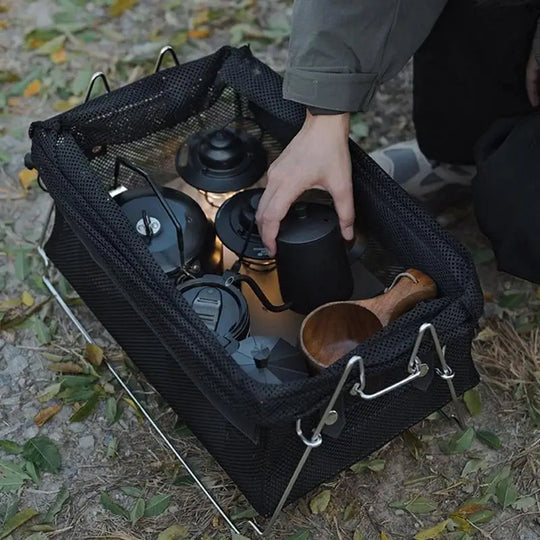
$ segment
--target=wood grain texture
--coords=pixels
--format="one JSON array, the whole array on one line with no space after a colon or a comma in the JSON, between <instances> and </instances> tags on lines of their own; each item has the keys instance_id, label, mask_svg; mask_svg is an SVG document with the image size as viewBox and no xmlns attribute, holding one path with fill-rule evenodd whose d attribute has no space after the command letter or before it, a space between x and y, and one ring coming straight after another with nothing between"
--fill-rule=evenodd
<instances>
[{"instance_id":1,"label":"wood grain texture","mask_svg":"<svg viewBox=\"0 0 540 540\"><path fill-rule=\"evenodd\" d=\"M402 277L391 290L374 298L356 301L334 302L321 306L308 315L304 320L300 332L300 343L303 351L316 369L330 366L361 343L371 337L389 323L414 307L421 301L433 298L437 295L436 283L428 276L415 268L406 271L417 279L416 283L408 277Z\"/></svg>"}]
</instances>

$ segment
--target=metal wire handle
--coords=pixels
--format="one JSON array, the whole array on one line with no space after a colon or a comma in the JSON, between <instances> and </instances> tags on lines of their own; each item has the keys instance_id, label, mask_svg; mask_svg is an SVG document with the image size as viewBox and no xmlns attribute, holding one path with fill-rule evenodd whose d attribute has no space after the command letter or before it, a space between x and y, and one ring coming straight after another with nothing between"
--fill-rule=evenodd
<instances>
[{"instance_id":1,"label":"metal wire handle","mask_svg":"<svg viewBox=\"0 0 540 540\"><path fill-rule=\"evenodd\" d=\"M84 101L85 104L90 100L93 89L97 81L101 80L104 86L107 93L111 93L111 89L106 76L103 72L99 71L93 74L88 85L87 90Z\"/></svg>"},{"instance_id":2,"label":"metal wire handle","mask_svg":"<svg viewBox=\"0 0 540 540\"><path fill-rule=\"evenodd\" d=\"M165 56L169 54L172 58L177 67L180 66L180 63L176 53L171 45L165 45L160 51L155 65L154 72L155 73L159 72L163 61Z\"/></svg>"},{"instance_id":3,"label":"metal wire handle","mask_svg":"<svg viewBox=\"0 0 540 540\"><path fill-rule=\"evenodd\" d=\"M118 188L118 181L121 164L122 165L130 169L144 178L147 183L151 188L172 222L177 234L177 243L180 256L180 266L182 271L185 271L184 245L183 232L181 225L172 210L170 206L163 196L159 187L151 178L146 171L120 156L117 156L115 163L114 176L114 188Z\"/></svg>"}]
</instances>

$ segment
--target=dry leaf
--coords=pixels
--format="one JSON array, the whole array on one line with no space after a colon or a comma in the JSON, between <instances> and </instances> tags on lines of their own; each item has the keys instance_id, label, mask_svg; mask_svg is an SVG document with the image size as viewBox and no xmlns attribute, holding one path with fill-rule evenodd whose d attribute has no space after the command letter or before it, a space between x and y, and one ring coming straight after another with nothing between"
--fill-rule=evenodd
<instances>
[{"instance_id":1,"label":"dry leaf","mask_svg":"<svg viewBox=\"0 0 540 540\"><path fill-rule=\"evenodd\" d=\"M79 374L84 373L83 367L73 362L54 362L49 365L49 370L57 372L64 374Z\"/></svg>"},{"instance_id":2,"label":"dry leaf","mask_svg":"<svg viewBox=\"0 0 540 540\"><path fill-rule=\"evenodd\" d=\"M479 341L483 342L492 340L492 339L498 335L492 328L488 327L486 327L479 332L475 338L476 341Z\"/></svg>"},{"instance_id":3,"label":"dry leaf","mask_svg":"<svg viewBox=\"0 0 540 540\"><path fill-rule=\"evenodd\" d=\"M38 173L36 169L24 169L18 172L18 176L21 184L26 191L29 188L33 182L37 180Z\"/></svg>"},{"instance_id":4,"label":"dry leaf","mask_svg":"<svg viewBox=\"0 0 540 540\"><path fill-rule=\"evenodd\" d=\"M193 29L188 32L188 38L191 39L204 39L209 37L211 33L210 29L208 28L200 28L196 29Z\"/></svg>"},{"instance_id":5,"label":"dry leaf","mask_svg":"<svg viewBox=\"0 0 540 540\"><path fill-rule=\"evenodd\" d=\"M89 362L94 366L100 366L103 360L103 350L98 346L89 342L86 346L86 357Z\"/></svg>"},{"instance_id":6,"label":"dry leaf","mask_svg":"<svg viewBox=\"0 0 540 540\"><path fill-rule=\"evenodd\" d=\"M12 96L7 99L7 103L9 107L16 107L18 106L20 102L20 98L13 96Z\"/></svg>"},{"instance_id":7,"label":"dry leaf","mask_svg":"<svg viewBox=\"0 0 540 540\"><path fill-rule=\"evenodd\" d=\"M50 59L56 64L60 64L66 61L67 57L67 55L65 49L59 49L50 55Z\"/></svg>"},{"instance_id":8,"label":"dry leaf","mask_svg":"<svg viewBox=\"0 0 540 540\"><path fill-rule=\"evenodd\" d=\"M28 84L23 93L24 97L31 97L35 95L39 94L40 91L42 87L42 82L38 79L34 79L33 81Z\"/></svg>"},{"instance_id":9,"label":"dry leaf","mask_svg":"<svg viewBox=\"0 0 540 540\"><path fill-rule=\"evenodd\" d=\"M139 0L114 0L114 1L109 8L108 12L109 16L113 17L117 17L121 15L125 11L131 8L137 4Z\"/></svg>"},{"instance_id":10,"label":"dry leaf","mask_svg":"<svg viewBox=\"0 0 540 540\"><path fill-rule=\"evenodd\" d=\"M446 520L441 522L434 526L427 529L424 529L420 531L414 536L414 540L432 540L438 538L442 533L446 531L446 526L450 520Z\"/></svg>"},{"instance_id":11,"label":"dry leaf","mask_svg":"<svg viewBox=\"0 0 540 540\"><path fill-rule=\"evenodd\" d=\"M8 27L8 21L6 20L0 20L0 30L7 29Z\"/></svg>"},{"instance_id":12,"label":"dry leaf","mask_svg":"<svg viewBox=\"0 0 540 540\"><path fill-rule=\"evenodd\" d=\"M203 10L196 14L192 21L193 27L198 27L208 22L210 17L210 10L208 9L203 9Z\"/></svg>"},{"instance_id":13,"label":"dry leaf","mask_svg":"<svg viewBox=\"0 0 540 540\"><path fill-rule=\"evenodd\" d=\"M389 540L389 538L383 530L380 535L380 540Z\"/></svg>"},{"instance_id":14,"label":"dry leaf","mask_svg":"<svg viewBox=\"0 0 540 540\"><path fill-rule=\"evenodd\" d=\"M475 503L470 503L472 504L465 505L459 508L453 513L451 517L458 516L463 518L474 514L480 511L487 509L486 505Z\"/></svg>"},{"instance_id":15,"label":"dry leaf","mask_svg":"<svg viewBox=\"0 0 540 540\"><path fill-rule=\"evenodd\" d=\"M0 300L0 310L1 312L5 312L9 310L19 306L21 303L21 299L19 298L14 298L12 299Z\"/></svg>"},{"instance_id":16,"label":"dry leaf","mask_svg":"<svg viewBox=\"0 0 540 540\"><path fill-rule=\"evenodd\" d=\"M35 301L31 294L26 291L24 291L21 297L21 300L23 304L29 307L31 307L35 302Z\"/></svg>"},{"instance_id":17,"label":"dry leaf","mask_svg":"<svg viewBox=\"0 0 540 540\"><path fill-rule=\"evenodd\" d=\"M62 409L63 405L62 404L58 404L46 408L41 410L34 418L34 423L39 427L41 427L58 413Z\"/></svg>"},{"instance_id":18,"label":"dry leaf","mask_svg":"<svg viewBox=\"0 0 540 540\"><path fill-rule=\"evenodd\" d=\"M58 100L53 103L53 109L58 112L64 112L80 104L81 102L81 98L77 96L71 96L66 100Z\"/></svg>"},{"instance_id":19,"label":"dry leaf","mask_svg":"<svg viewBox=\"0 0 540 540\"><path fill-rule=\"evenodd\" d=\"M310 501L310 509L313 514L320 514L325 512L327 508L331 498L331 490L324 490L315 497Z\"/></svg>"},{"instance_id":20,"label":"dry leaf","mask_svg":"<svg viewBox=\"0 0 540 540\"><path fill-rule=\"evenodd\" d=\"M137 417L139 424L142 424L144 419L142 414L139 408L136 404L131 398L124 396L122 398L134 411Z\"/></svg>"},{"instance_id":21,"label":"dry leaf","mask_svg":"<svg viewBox=\"0 0 540 540\"><path fill-rule=\"evenodd\" d=\"M45 41L44 39L38 38L29 38L27 42L27 46L31 49L37 49L43 45L44 45Z\"/></svg>"}]
</instances>

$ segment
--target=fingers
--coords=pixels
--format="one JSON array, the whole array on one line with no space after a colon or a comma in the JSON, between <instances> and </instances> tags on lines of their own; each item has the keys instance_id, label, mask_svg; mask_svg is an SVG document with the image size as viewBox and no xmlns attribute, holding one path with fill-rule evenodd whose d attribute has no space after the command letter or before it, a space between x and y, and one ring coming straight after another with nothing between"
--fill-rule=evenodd
<instances>
[{"instance_id":1,"label":"fingers","mask_svg":"<svg viewBox=\"0 0 540 540\"><path fill-rule=\"evenodd\" d=\"M259 209L257 213L257 222L260 236L271 257L275 256L277 250L276 245L276 238L278 234L281 220L285 217L292 203L297 199L300 194L297 190L285 189L279 189L281 182L277 182L268 187L265 191L259 205Z\"/></svg>"},{"instance_id":2,"label":"fingers","mask_svg":"<svg viewBox=\"0 0 540 540\"><path fill-rule=\"evenodd\" d=\"M354 225L355 215L353 193L352 182L350 178L346 181L342 181L335 187L331 187L329 191L334 201L335 209L338 215L342 235L345 240L352 240L354 237Z\"/></svg>"}]
</instances>

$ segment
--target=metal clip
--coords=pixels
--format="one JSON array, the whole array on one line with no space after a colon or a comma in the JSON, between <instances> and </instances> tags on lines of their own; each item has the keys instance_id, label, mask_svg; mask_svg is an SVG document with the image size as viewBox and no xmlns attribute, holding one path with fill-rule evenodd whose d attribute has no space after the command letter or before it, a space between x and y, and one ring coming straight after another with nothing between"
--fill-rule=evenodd
<instances>
[{"instance_id":1,"label":"metal clip","mask_svg":"<svg viewBox=\"0 0 540 540\"><path fill-rule=\"evenodd\" d=\"M455 418L462 429L466 429L465 417L463 413L462 405L457 396L453 380L455 373L453 369L448 364L445 357L446 347L442 347L435 326L430 323L425 323L420 327L418 336L413 353L417 353L425 333L429 330L434 344L436 353L440 362L442 369L437 368L435 371L438 376L445 380L448 386L456 414Z\"/></svg>"},{"instance_id":2,"label":"metal clip","mask_svg":"<svg viewBox=\"0 0 540 540\"><path fill-rule=\"evenodd\" d=\"M168 45L161 49L156 62L154 70L154 74L160 71L163 60L166 54L169 54L172 58L176 66L179 66L180 64L179 60L172 46Z\"/></svg>"},{"instance_id":3,"label":"metal clip","mask_svg":"<svg viewBox=\"0 0 540 540\"><path fill-rule=\"evenodd\" d=\"M412 369L409 364L409 369L410 375L403 379L377 392L370 394L364 392L366 382L365 379L365 372L363 359L360 360L360 381L354 384L350 392L351 396L359 396L363 399L368 400L376 399L409 383L421 377L424 377L429 371L429 366L426 364L421 362L419 358L415 357L413 360Z\"/></svg>"},{"instance_id":4,"label":"metal clip","mask_svg":"<svg viewBox=\"0 0 540 540\"><path fill-rule=\"evenodd\" d=\"M315 448L319 447L322 443L322 437L320 433L308 440L303 433L301 425L301 419L297 419L296 424L296 432L299 437L305 445L311 448Z\"/></svg>"}]
</instances>

